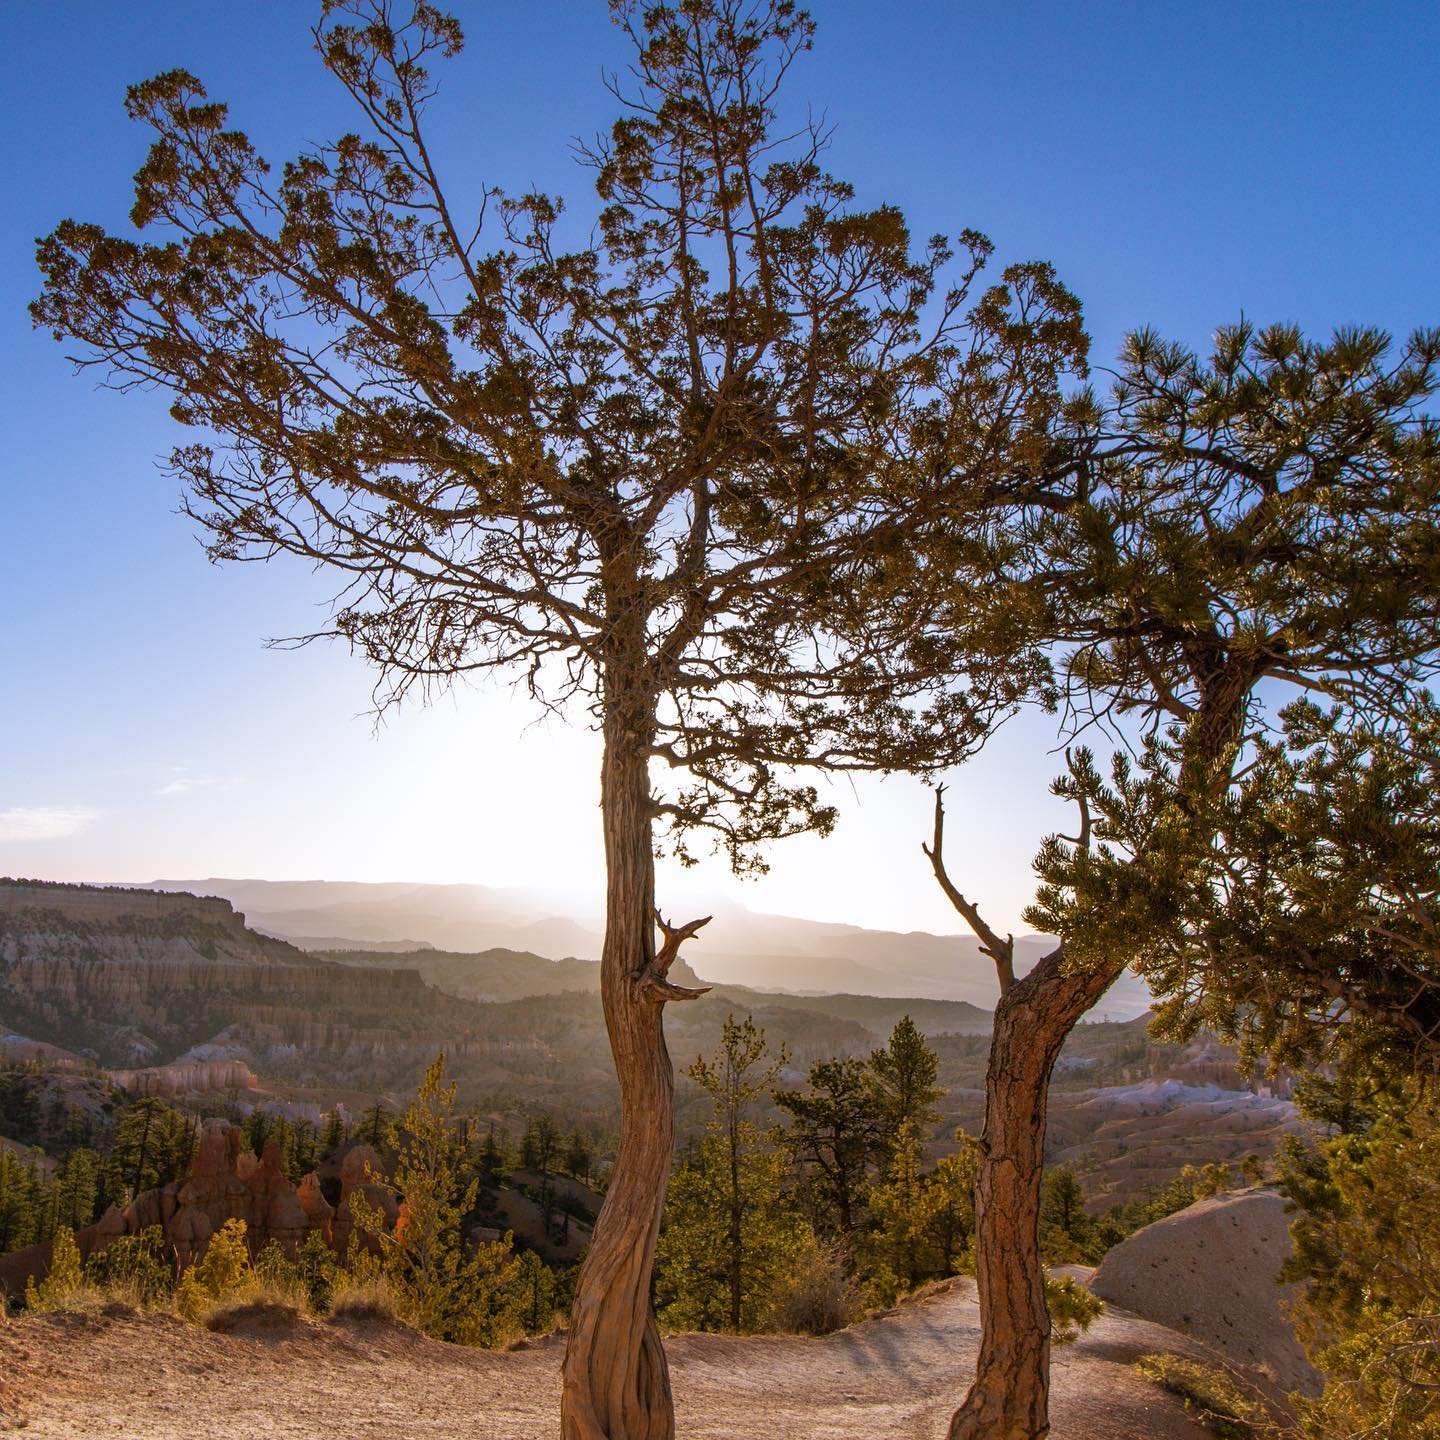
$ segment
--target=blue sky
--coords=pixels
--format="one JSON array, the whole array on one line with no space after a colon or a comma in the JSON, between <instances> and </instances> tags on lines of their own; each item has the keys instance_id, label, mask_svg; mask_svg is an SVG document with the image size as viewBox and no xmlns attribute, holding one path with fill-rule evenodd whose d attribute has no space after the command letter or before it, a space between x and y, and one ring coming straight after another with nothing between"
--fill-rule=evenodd
<instances>
[{"instance_id":1,"label":"blue sky","mask_svg":"<svg viewBox=\"0 0 1440 1440\"><path fill-rule=\"evenodd\" d=\"M295 566L211 568L177 509L176 487L153 463L177 438L159 396L116 396L71 373L58 346L30 329L24 308L36 289L32 241L66 214L120 226L145 139L120 110L125 84L176 65L194 70L274 159L352 124L344 99L308 48L312 7L297 0L48 0L6 8L10 62L0 80L7 188L0 234L0 435L0 873L109 880L207 874L559 884L593 890L599 858L594 741L535 717L524 700L495 689L394 716L378 729L366 714L371 676L341 651L273 652L261 640L307 628L328 592L323 580ZM791 87L838 126L830 167L855 182L863 203L897 202L920 234L977 227L996 240L1002 258L1050 258L1084 301L1099 361L1138 323L1199 345L1227 319L1294 320L1313 332L1359 321L1403 331L1440 321L1435 239L1440 232L1440 6L1414 3L1011 4L818 2L818 44ZM626 57L601 0L534 0L523 6L459 5L471 44L446 75L434 116L442 156L460 180L559 191L583 212L589 197L567 142L607 124L613 106L598 77ZM836 838L777 846L767 880L737 890L718 866L686 881L735 894L751 906L902 928L958 929L919 861L929 798L915 781L838 788L844 819ZM1029 888L1028 856L1057 817L1046 796L1054 726L1038 718L1018 722L954 780L953 869L1004 924L1014 924Z\"/></svg>"}]
</instances>

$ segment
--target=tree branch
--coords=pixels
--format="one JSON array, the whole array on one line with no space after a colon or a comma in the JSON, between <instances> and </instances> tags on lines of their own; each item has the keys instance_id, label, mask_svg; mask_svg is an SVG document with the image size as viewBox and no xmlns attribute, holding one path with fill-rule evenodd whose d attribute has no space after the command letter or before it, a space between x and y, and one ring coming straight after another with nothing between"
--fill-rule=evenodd
<instances>
[{"instance_id":1,"label":"tree branch","mask_svg":"<svg viewBox=\"0 0 1440 1440\"><path fill-rule=\"evenodd\" d=\"M1014 936L1008 934L1004 940L984 921L976 905L966 899L949 878L943 859L943 834L944 828L943 785L937 785L935 793L935 813L933 842L929 845L922 842L922 851L929 860L937 881L954 908L959 912L981 942L980 951L995 962L1002 997L1014 982Z\"/></svg>"}]
</instances>

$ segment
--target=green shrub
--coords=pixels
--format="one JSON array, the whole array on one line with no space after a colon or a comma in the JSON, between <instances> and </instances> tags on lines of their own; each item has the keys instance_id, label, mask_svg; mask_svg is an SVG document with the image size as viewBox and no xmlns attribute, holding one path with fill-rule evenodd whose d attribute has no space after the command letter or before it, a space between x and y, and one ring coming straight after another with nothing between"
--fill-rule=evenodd
<instances>
[{"instance_id":1,"label":"green shrub","mask_svg":"<svg viewBox=\"0 0 1440 1440\"><path fill-rule=\"evenodd\" d=\"M314 1314L325 1314L330 1307L336 1282L341 1272L341 1267L332 1249L319 1232L312 1232L301 1247L296 1264L308 1298L309 1307Z\"/></svg>"},{"instance_id":2,"label":"green shrub","mask_svg":"<svg viewBox=\"0 0 1440 1440\"><path fill-rule=\"evenodd\" d=\"M97 1293L86 1281L79 1251L72 1228L62 1225L57 1230L53 1240L50 1268L44 1280L37 1286L33 1277L26 1280L25 1301L27 1310L37 1313L44 1313L79 1308L98 1299Z\"/></svg>"},{"instance_id":3,"label":"green shrub","mask_svg":"<svg viewBox=\"0 0 1440 1440\"><path fill-rule=\"evenodd\" d=\"M784 1333L824 1335L846 1327L860 1317L862 1309L855 1285L849 1274L843 1253L838 1245L818 1240L812 1234L807 1236L776 1286L767 1328Z\"/></svg>"},{"instance_id":4,"label":"green shrub","mask_svg":"<svg viewBox=\"0 0 1440 1440\"><path fill-rule=\"evenodd\" d=\"M103 1250L91 1256L85 1267L86 1279L108 1299L122 1301L138 1308L153 1308L170 1299L174 1286L174 1276L162 1228L155 1224L136 1234L117 1237Z\"/></svg>"},{"instance_id":5,"label":"green shrub","mask_svg":"<svg viewBox=\"0 0 1440 1440\"><path fill-rule=\"evenodd\" d=\"M246 1225L243 1220L231 1218L212 1236L200 1264L188 1266L175 1287L175 1308L181 1316L195 1323L204 1323L211 1310L258 1290L259 1281L251 1264L246 1243Z\"/></svg>"},{"instance_id":6,"label":"green shrub","mask_svg":"<svg viewBox=\"0 0 1440 1440\"><path fill-rule=\"evenodd\" d=\"M1235 1376L1227 1370L1173 1354L1153 1353L1141 1357L1135 1364L1137 1372L1181 1399L1186 1409L1215 1434L1227 1440L1244 1440L1268 1427L1268 1416L1263 1406L1245 1393Z\"/></svg>"},{"instance_id":7,"label":"green shrub","mask_svg":"<svg viewBox=\"0 0 1440 1440\"><path fill-rule=\"evenodd\" d=\"M1056 1348L1072 1343L1080 1337L1105 1310L1104 1303L1086 1287L1072 1277L1055 1278L1047 1276L1045 1280L1046 1301L1052 1325L1051 1344Z\"/></svg>"}]
</instances>

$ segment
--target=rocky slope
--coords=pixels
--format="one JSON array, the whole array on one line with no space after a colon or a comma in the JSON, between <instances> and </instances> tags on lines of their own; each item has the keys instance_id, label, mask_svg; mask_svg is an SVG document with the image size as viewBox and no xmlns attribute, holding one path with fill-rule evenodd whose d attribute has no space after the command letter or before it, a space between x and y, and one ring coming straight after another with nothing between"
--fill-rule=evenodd
<instances>
[{"instance_id":1,"label":"rocky slope","mask_svg":"<svg viewBox=\"0 0 1440 1440\"><path fill-rule=\"evenodd\" d=\"M465 1102L518 1121L539 1111L604 1132L614 1125L618 1103L598 996L598 966L579 959L556 961L514 951L309 954L252 930L227 901L180 894L0 883L0 1036L0 1051L29 1054L43 1041L119 1072L127 1088L171 1095L215 1095L217 1084L247 1104L295 1105L311 1119L338 1101L357 1114L382 1094L393 1107L409 1095L436 1051L445 1051ZM1297 1117L1283 1094L1262 1094L1234 1070L1233 1058L1212 1045L1159 1047L1132 1023L1080 1026L1063 1056L1050 1112L1050 1160L1075 1160L1096 1199L1110 1204L1162 1182L1184 1164L1268 1154ZM963 1001L850 995L799 996L723 984L696 1002L668 1007L667 1041L678 1071L715 1047L728 1014L750 1015L791 1058L786 1083L799 1083L809 1063L832 1055L867 1055L908 1012L940 1052L945 1116L936 1139L947 1144L956 1124L979 1133L989 1013ZM702 1121L703 1097L681 1074L678 1097L681 1131ZM677 979L699 983L681 960Z\"/></svg>"},{"instance_id":2,"label":"rocky slope","mask_svg":"<svg viewBox=\"0 0 1440 1440\"><path fill-rule=\"evenodd\" d=\"M441 1038L457 1050L482 1030L479 1011L427 986L414 970L389 967L355 971L308 956L294 947L253 932L225 900L127 890L8 882L0 885L0 1029L60 1046L106 1065L134 1069L181 1060L251 1059L268 1072L308 1077L408 1074L414 1062L432 1056Z\"/></svg>"},{"instance_id":3,"label":"rocky slope","mask_svg":"<svg viewBox=\"0 0 1440 1440\"><path fill-rule=\"evenodd\" d=\"M14 1034L17 1051L43 1041L123 1074L127 1087L182 1094L182 1081L234 1075L236 1091L251 1091L246 1068L272 1093L303 1087L361 1108L379 1092L396 1099L412 1091L425 1065L444 1049L467 1100L565 1115L566 1122L612 1123L617 1100L598 998L598 965L580 959L556 962L517 952L312 955L249 929L228 901L178 894L73 886L7 883L0 888L0 1033ZM989 1015L959 1001L904 1002L859 996L801 998L722 988L693 1004L672 1007L666 1031L679 1068L714 1046L728 1013L753 1013L776 1044L787 1044L797 1066L835 1053L862 1054L881 1042L908 1007L926 1029L988 1030ZM700 983L682 960L674 972L680 983Z\"/></svg>"}]
</instances>

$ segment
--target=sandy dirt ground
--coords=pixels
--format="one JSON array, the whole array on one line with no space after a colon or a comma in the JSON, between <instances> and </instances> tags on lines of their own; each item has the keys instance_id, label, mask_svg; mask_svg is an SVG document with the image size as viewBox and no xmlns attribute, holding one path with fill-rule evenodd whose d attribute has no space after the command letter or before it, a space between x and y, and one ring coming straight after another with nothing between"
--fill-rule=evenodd
<instances>
[{"instance_id":1,"label":"sandy dirt ground","mask_svg":"<svg viewBox=\"0 0 1440 1440\"><path fill-rule=\"evenodd\" d=\"M313 1440L553 1440L558 1433L559 1340L508 1353L488 1353L435 1343L385 1323L304 1324L261 1336L215 1335L169 1317L121 1313L34 1317L0 1324L0 1428L41 1440ZM960 1280L849 1330L826 1338L681 1336L668 1339L680 1440L939 1440L971 1373L978 1334L973 1282ZM1153 1349L1193 1352L1195 1344L1163 1328L1112 1309L1079 1343L1056 1354L1053 1414L1055 1440L1195 1440L1204 1434L1171 1398L1132 1373L1133 1358Z\"/></svg>"}]
</instances>

